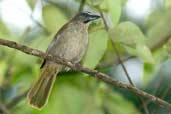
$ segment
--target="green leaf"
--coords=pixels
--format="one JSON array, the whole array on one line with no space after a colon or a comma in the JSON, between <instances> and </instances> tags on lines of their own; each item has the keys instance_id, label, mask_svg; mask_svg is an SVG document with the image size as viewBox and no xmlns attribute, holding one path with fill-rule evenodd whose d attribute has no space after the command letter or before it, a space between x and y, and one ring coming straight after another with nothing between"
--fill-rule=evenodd
<instances>
[{"instance_id":1,"label":"green leaf","mask_svg":"<svg viewBox=\"0 0 171 114\"><path fill-rule=\"evenodd\" d=\"M100 5L104 0L87 0L88 4L90 4L95 7Z\"/></svg>"},{"instance_id":2,"label":"green leaf","mask_svg":"<svg viewBox=\"0 0 171 114\"><path fill-rule=\"evenodd\" d=\"M10 36L10 32L7 27L5 23L0 19L0 37L5 37L3 38L8 37Z\"/></svg>"},{"instance_id":3,"label":"green leaf","mask_svg":"<svg viewBox=\"0 0 171 114\"><path fill-rule=\"evenodd\" d=\"M150 47L154 47L160 43L161 42L165 40L163 39L167 39L171 34L170 32L171 30L171 26L170 19L171 21L170 9L166 10L168 11L162 12L163 14L162 18L157 19L156 21L157 22L153 24L147 32L147 38L148 36L147 45Z\"/></svg>"},{"instance_id":4,"label":"green leaf","mask_svg":"<svg viewBox=\"0 0 171 114\"><path fill-rule=\"evenodd\" d=\"M28 5L32 8L30 9L34 9L34 8L38 0L27 0Z\"/></svg>"},{"instance_id":5,"label":"green leaf","mask_svg":"<svg viewBox=\"0 0 171 114\"><path fill-rule=\"evenodd\" d=\"M121 5L124 7L128 0L119 0L121 1Z\"/></svg>"},{"instance_id":6,"label":"green leaf","mask_svg":"<svg viewBox=\"0 0 171 114\"><path fill-rule=\"evenodd\" d=\"M115 26L119 21L121 14L121 5L120 0L104 0L104 3L103 1L101 5L100 3L100 9L104 11L108 14L111 19L113 23L113 26Z\"/></svg>"},{"instance_id":7,"label":"green leaf","mask_svg":"<svg viewBox=\"0 0 171 114\"><path fill-rule=\"evenodd\" d=\"M134 56L138 55L137 54L137 52L136 48L133 48L129 46L125 45L124 46L124 47L128 53Z\"/></svg>"},{"instance_id":8,"label":"green leaf","mask_svg":"<svg viewBox=\"0 0 171 114\"><path fill-rule=\"evenodd\" d=\"M161 64L167 60L168 60L168 56L166 50L163 48L157 50L153 53L153 57L155 61L155 64L144 63L143 74L142 78L143 77L144 86L145 85L147 85L154 77L158 73L158 69Z\"/></svg>"},{"instance_id":9,"label":"green leaf","mask_svg":"<svg viewBox=\"0 0 171 114\"><path fill-rule=\"evenodd\" d=\"M151 64L154 64L155 62L154 58L150 50L146 45L139 44L134 48L133 48L129 46L124 45L124 46L128 53L132 55L132 56L136 56L140 58L143 62Z\"/></svg>"},{"instance_id":10,"label":"green leaf","mask_svg":"<svg viewBox=\"0 0 171 114\"><path fill-rule=\"evenodd\" d=\"M137 114L141 114L132 103L123 98L120 94L112 92L111 94L105 96L108 97L105 103L105 106L110 114L131 114L135 113ZM123 109L124 106L124 111Z\"/></svg>"},{"instance_id":11,"label":"green leaf","mask_svg":"<svg viewBox=\"0 0 171 114\"><path fill-rule=\"evenodd\" d=\"M107 40L108 42L107 33L103 30L99 30L99 31L91 33L89 36L89 46L86 54L83 60L83 65L90 68L95 68L96 66L99 62L101 58L102 58L107 47Z\"/></svg>"},{"instance_id":12,"label":"green leaf","mask_svg":"<svg viewBox=\"0 0 171 114\"><path fill-rule=\"evenodd\" d=\"M43 7L43 19L48 31L52 33L58 31L59 28L67 22L67 19L63 12L58 8L56 6L52 5L47 5Z\"/></svg>"},{"instance_id":13,"label":"green leaf","mask_svg":"<svg viewBox=\"0 0 171 114\"><path fill-rule=\"evenodd\" d=\"M111 90L111 88L110 88L104 83L100 83L100 85L97 90L96 93L96 101L99 105L100 103L101 108L105 108L108 113L111 114L132 114L133 112L137 114L141 114L140 113L133 104L133 103L130 102L123 98L120 94L116 92ZM124 106L124 111L123 109ZM109 94L106 94L107 93Z\"/></svg>"},{"instance_id":14,"label":"green leaf","mask_svg":"<svg viewBox=\"0 0 171 114\"><path fill-rule=\"evenodd\" d=\"M154 63L154 60L152 54L150 50L145 44L146 37L144 35L141 31L138 26L137 27L134 23L128 22L124 22L122 23L121 23L117 26L109 31L110 36L114 42L123 44L123 45L128 52L129 53L132 55L137 56L143 60L145 62L150 63Z\"/></svg>"},{"instance_id":15,"label":"green leaf","mask_svg":"<svg viewBox=\"0 0 171 114\"><path fill-rule=\"evenodd\" d=\"M164 47L165 55L166 56L170 58L171 58L171 40L169 40ZM164 54L163 53L163 55L164 55Z\"/></svg>"},{"instance_id":16,"label":"green leaf","mask_svg":"<svg viewBox=\"0 0 171 114\"><path fill-rule=\"evenodd\" d=\"M166 9L170 7L171 7L171 0L164 0L164 6Z\"/></svg>"},{"instance_id":17,"label":"green leaf","mask_svg":"<svg viewBox=\"0 0 171 114\"><path fill-rule=\"evenodd\" d=\"M163 13L161 10L154 10L154 11L150 13L145 22L145 25L149 28L153 26L159 22L159 20L161 20L162 19L164 14Z\"/></svg>"},{"instance_id":18,"label":"green leaf","mask_svg":"<svg viewBox=\"0 0 171 114\"><path fill-rule=\"evenodd\" d=\"M141 58L144 62L154 64L155 62L152 54L148 47L144 45L137 45L136 50L137 54L136 55Z\"/></svg>"},{"instance_id":19,"label":"green leaf","mask_svg":"<svg viewBox=\"0 0 171 114\"><path fill-rule=\"evenodd\" d=\"M0 61L0 88L3 84L5 72L7 68L7 63L6 65L4 61Z\"/></svg>"},{"instance_id":20,"label":"green leaf","mask_svg":"<svg viewBox=\"0 0 171 114\"><path fill-rule=\"evenodd\" d=\"M142 78L143 76L143 85L147 85L153 78L156 72L156 66L157 65L153 64L144 63L143 74Z\"/></svg>"},{"instance_id":21,"label":"green leaf","mask_svg":"<svg viewBox=\"0 0 171 114\"><path fill-rule=\"evenodd\" d=\"M125 44L130 46L135 47L135 45L140 44L144 44L145 40L146 39L144 35L141 31L138 26L131 22L123 22L121 23L117 26L109 31L110 35L110 36L112 39L113 40L117 43L117 42L120 43Z\"/></svg>"},{"instance_id":22,"label":"green leaf","mask_svg":"<svg viewBox=\"0 0 171 114\"><path fill-rule=\"evenodd\" d=\"M53 40L54 36L56 33L55 32L50 35L48 36L41 35L35 39L34 40L31 44L31 47L40 49L41 50L46 51L47 48L51 41ZM41 43L40 44L40 42L41 42Z\"/></svg>"}]
</instances>

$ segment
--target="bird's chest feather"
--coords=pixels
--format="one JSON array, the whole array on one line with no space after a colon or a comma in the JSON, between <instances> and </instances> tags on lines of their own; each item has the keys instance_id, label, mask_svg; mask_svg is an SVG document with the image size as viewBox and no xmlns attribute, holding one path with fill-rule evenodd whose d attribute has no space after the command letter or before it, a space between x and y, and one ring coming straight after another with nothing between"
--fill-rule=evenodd
<instances>
[{"instance_id":1,"label":"bird's chest feather","mask_svg":"<svg viewBox=\"0 0 171 114\"><path fill-rule=\"evenodd\" d=\"M78 62L82 58L86 51L88 43L88 35L87 28L78 24L79 25L71 25L66 28L56 36L58 37L54 39L49 46L47 52L55 56L59 56L66 59L74 62Z\"/></svg>"}]
</instances>

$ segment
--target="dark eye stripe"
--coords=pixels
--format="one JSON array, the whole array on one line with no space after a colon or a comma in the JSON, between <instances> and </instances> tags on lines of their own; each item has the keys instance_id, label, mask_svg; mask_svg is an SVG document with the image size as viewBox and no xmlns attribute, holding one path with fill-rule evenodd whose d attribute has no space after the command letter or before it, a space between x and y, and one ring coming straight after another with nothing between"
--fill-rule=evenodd
<instances>
[{"instance_id":1,"label":"dark eye stripe","mask_svg":"<svg viewBox=\"0 0 171 114\"><path fill-rule=\"evenodd\" d=\"M91 13L89 12L84 13L86 12L82 13L81 12L81 16L87 17L91 16Z\"/></svg>"},{"instance_id":2,"label":"dark eye stripe","mask_svg":"<svg viewBox=\"0 0 171 114\"><path fill-rule=\"evenodd\" d=\"M83 13L80 15L85 16L90 15L86 13Z\"/></svg>"}]
</instances>

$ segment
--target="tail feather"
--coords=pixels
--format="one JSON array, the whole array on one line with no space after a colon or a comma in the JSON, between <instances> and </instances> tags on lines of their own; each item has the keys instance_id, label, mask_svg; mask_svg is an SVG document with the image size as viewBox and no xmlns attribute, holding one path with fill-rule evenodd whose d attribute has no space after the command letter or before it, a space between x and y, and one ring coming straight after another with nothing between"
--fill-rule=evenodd
<instances>
[{"instance_id":1,"label":"tail feather","mask_svg":"<svg viewBox=\"0 0 171 114\"><path fill-rule=\"evenodd\" d=\"M47 103L49 95L56 79L56 76L57 74L60 70L60 65L59 65L52 63L49 63L45 64L41 71L40 76L38 80L33 86L30 90L27 95L28 101L29 99L29 104L33 107L40 109Z\"/></svg>"}]
</instances>

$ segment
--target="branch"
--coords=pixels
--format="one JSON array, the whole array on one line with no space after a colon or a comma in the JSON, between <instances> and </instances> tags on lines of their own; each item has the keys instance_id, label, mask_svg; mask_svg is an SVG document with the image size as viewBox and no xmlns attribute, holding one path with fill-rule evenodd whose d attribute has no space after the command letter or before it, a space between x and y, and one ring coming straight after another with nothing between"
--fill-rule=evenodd
<instances>
[{"instance_id":1,"label":"branch","mask_svg":"<svg viewBox=\"0 0 171 114\"><path fill-rule=\"evenodd\" d=\"M134 83L133 83L131 78L122 60L119 52L116 46L115 47L115 42L111 39L113 41L111 42L114 49L116 53L117 58L120 64L123 69L128 80L130 84L134 86ZM109 28L106 21L104 17L104 15L100 10L100 14L102 18L103 22L105 26L106 31L109 32Z\"/></svg>"},{"instance_id":2,"label":"branch","mask_svg":"<svg viewBox=\"0 0 171 114\"><path fill-rule=\"evenodd\" d=\"M114 85L121 88L128 90L138 95L139 96L149 99L154 102L159 104L168 109L171 109L171 104L159 98L147 93L144 91L140 90L132 85L123 83L117 80L112 79L112 78L107 75L96 70L91 69L84 67L79 64L74 64L64 59L57 57L55 57L51 55L49 55L39 50L27 47L26 45L19 44L13 41L9 41L4 39L0 39L0 45L2 45L19 50L20 51L29 55L31 55L52 61L53 61L59 64L62 64L76 71L83 72L87 74L109 84Z\"/></svg>"},{"instance_id":3,"label":"branch","mask_svg":"<svg viewBox=\"0 0 171 114\"><path fill-rule=\"evenodd\" d=\"M6 105L7 108L11 108L17 104L27 95L28 91L29 90L26 91L20 95L19 95L15 97L8 103Z\"/></svg>"},{"instance_id":4,"label":"branch","mask_svg":"<svg viewBox=\"0 0 171 114\"><path fill-rule=\"evenodd\" d=\"M80 7L79 8L79 12L83 11L85 3L86 3L86 0L81 0Z\"/></svg>"},{"instance_id":5,"label":"branch","mask_svg":"<svg viewBox=\"0 0 171 114\"><path fill-rule=\"evenodd\" d=\"M0 111L1 111L5 114L12 114L7 108L4 104L0 103Z\"/></svg>"}]
</instances>

